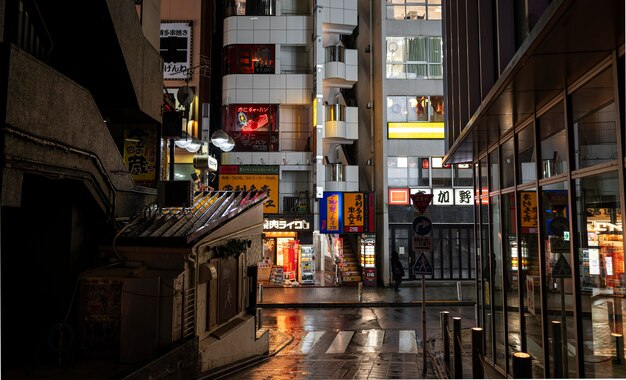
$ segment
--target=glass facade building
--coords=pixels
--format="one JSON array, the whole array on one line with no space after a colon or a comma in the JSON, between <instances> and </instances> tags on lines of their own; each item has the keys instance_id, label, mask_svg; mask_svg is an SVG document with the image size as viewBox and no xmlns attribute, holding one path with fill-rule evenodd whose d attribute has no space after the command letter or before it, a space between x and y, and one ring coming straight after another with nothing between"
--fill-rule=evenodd
<instances>
[{"instance_id":1,"label":"glass facade building","mask_svg":"<svg viewBox=\"0 0 626 380\"><path fill-rule=\"evenodd\" d=\"M486 360L504 374L512 375L512 354L522 351L532 355L533 377L605 378L626 376L623 354L626 308L626 278L624 256L625 139L624 118L624 1L606 1L600 6L590 1L528 2L526 7L495 1L470 0L466 2L447 2L444 8L447 144L446 164L472 163L474 170L476 287L479 325L485 329ZM466 53L459 53L459 46L467 46ZM469 24L475 15L481 22Z\"/></svg>"}]
</instances>

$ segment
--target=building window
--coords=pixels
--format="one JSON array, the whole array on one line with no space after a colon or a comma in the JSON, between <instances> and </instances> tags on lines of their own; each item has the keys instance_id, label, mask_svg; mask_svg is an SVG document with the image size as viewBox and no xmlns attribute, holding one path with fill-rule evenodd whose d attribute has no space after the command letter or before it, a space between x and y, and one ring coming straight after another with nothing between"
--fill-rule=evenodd
<instances>
[{"instance_id":1,"label":"building window","mask_svg":"<svg viewBox=\"0 0 626 380\"><path fill-rule=\"evenodd\" d=\"M443 122L444 118L444 105L443 96L433 96L420 95L416 96L387 96L387 118L388 122L402 122L425 121L430 121Z\"/></svg>"},{"instance_id":2,"label":"building window","mask_svg":"<svg viewBox=\"0 0 626 380\"><path fill-rule=\"evenodd\" d=\"M518 147L517 159L519 167L518 168L520 174L519 179L522 183L534 182L536 178L535 150L534 135L534 130L533 125L530 125L517 134L518 143Z\"/></svg>"},{"instance_id":3,"label":"building window","mask_svg":"<svg viewBox=\"0 0 626 380\"><path fill-rule=\"evenodd\" d=\"M441 0L412 0L387 0L387 8L386 6L387 19L392 20L421 20L425 19L430 20L442 20L442 11Z\"/></svg>"},{"instance_id":4,"label":"building window","mask_svg":"<svg viewBox=\"0 0 626 380\"><path fill-rule=\"evenodd\" d=\"M387 161L388 169L388 187L429 187L429 158L413 157L388 157Z\"/></svg>"},{"instance_id":5,"label":"building window","mask_svg":"<svg viewBox=\"0 0 626 380\"><path fill-rule=\"evenodd\" d=\"M580 169L612 161L617 158L617 113L613 95L613 78L611 69L606 69L573 93L571 96L572 116L574 123L575 163L575 169Z\"/></svg>"},{"instance_id":6,"label":"building window","mask_svg":"<svg viewBox=\"0 0 626 380\"><path fill-rule=\"evenodd\" d=\"M235 74L275 74L275 45L260 45L244 44L242 45L229 45L224 48L224 75Z\"/></svg>"},{"instance_id":7,"label":"building window","mask_svg":"<svg viewBox=\"0 0 626 380\"><path fill-rule=\"evenodd\" d=\"M452 186L452 172L450 163L444 166L442 157L433 157L431 161L432 171L432 187L448 187Z\"/></svg>"},{"instance_id":8,"label":"building window","mask_svg":"<svg viewBox=\"0 0 626 380\"><path fill-rule=\"evenodd\" d=\"M276 5L276 0L227 0L225 7L225 17L234 16L270 16L275 15Z\"/></svg>"},{"instance_id":9,"label":"building window","mask_svg":"<svg viewBox=\"0 0 626 380\"><path fill-rule=\"evenodd\" d=\"M443 79L443 68L442 41L441 37L387 37L386 79Z\"/></svg>"}]
</instances>

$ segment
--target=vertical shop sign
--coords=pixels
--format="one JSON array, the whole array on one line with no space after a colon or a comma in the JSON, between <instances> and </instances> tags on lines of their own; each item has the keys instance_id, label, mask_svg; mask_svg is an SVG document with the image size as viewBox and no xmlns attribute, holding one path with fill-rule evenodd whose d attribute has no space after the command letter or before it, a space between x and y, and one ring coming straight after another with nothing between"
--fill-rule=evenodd
<instances>
[{"instance_id":1,"label":"vertical shop sign","mask_svg":"<svg viewBox=\"0 0 626 380\"><path fill-rule=\"evenodd\" d=\"M365 194L360 192L356 193L351 193L347 192L343 194L344 200L344 224L343 229L344 233L360 233L364 232L365 220L365 212L366 208L365 201Z\"/></svg>"},{"instance_id":2,"label":"vertical shop sign","mask_svg":"<svg viewBox=\"0 0 626 380\"><path fill-rule=\"evenodd\" d=\"M520 192L521 202L521 228L537 228L538 225L537 220L537 198L535 192Z\"/></svg>"},{"instance_id":3,"label":"vertical shop sign","mask_svg":"<svg viewBox=\"0 0 626 380\"><path fill-rule=\"evenodd\" d=\"M320 233L332 234L337 233L341 233L342 219L342 214L343 210L342 205L342 193L338 192L324 192L320 205Z\"/></svg>"},{"instance_id":4,"label":"vertical shop sign","mask_svg":"<svg viewBox=\"0 0 626 380\"><path fill-rule=\"evenodd\" d=\"M163 76L165 80L188 79L188 76L191 63L191 45L192 29L191 22L162 22L160 28L160 53L163 60Z\"/></svg>"},{"instance_id":5,"label":"vertical shop sign","mask_svg":"<svg viewBox=\"0 0 626 380\"><path fill-rule=\"evenodd\" d=\"M134 127L132 128L126 128L124 132L124 161L136 184L151 187L156 187L156 130L152 127Z\"/></svg>"}]
</instances>

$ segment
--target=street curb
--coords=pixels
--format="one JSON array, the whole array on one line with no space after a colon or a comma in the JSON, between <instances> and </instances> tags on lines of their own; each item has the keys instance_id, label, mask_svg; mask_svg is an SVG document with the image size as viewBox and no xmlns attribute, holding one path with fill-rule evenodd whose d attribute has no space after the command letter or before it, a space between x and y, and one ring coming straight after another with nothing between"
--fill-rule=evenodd
<instances>
[{"instance_id":1,"label":"street curb","mask_svg":"<svg viewBox=\"0 0 626 380\"><path fill-rule=\"evenodd\" d=\"M400 302L396 303L392 302L325 302L313 303L309 302L303 303L295 303L291 302L279 303L257 303L257 306L261 308L273 309L280 308L354 308L387 307L418 307L422 305L422 301L414 301L412 302ZM473 306L477 303L473 301L426 301L426 306Z\"/></svg>"}]
</instances>

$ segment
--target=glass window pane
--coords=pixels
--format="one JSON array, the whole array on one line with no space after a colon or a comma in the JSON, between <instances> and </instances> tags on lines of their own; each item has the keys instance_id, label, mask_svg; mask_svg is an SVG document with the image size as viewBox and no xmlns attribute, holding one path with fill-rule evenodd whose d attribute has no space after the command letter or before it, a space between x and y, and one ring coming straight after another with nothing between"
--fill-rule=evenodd
<instances>
[{"instance_id":1,"label":"glass window pane","mask_svg":"<svg viewBox=\"0 0 626 380\"><path fill-rule=\"evenodd\" d=\"M426 39L423 37L406 37L407 43L405 62L427 62L428 60Z\"/></svg>"},{"instance_id":2,"label":"glass window pane","mask_svg":"<svg viewBox=\"0 0 626 380\"><path fill-rule=\"evenodd\" d=\"M386 77L389 79L406 79L405 66L404 64L387 64L386 67Z\"/></svg>"},{"instance_id":3,"label":"glass window pane","mask_svg":"<svg viewBox=\"0 0 626 380\"><path fill-rule=\"evenodd\" d=\"M545 239L543 243L546 256L546 270L547 308L546 312L548 324L547 329L549 338L553 341L555 331L560 331L562 339L562 362L554 364L553 349L549 350L551 358L550 368L553 372L555 368L563 369L564 377L576 377L576 364L577 360L576 343L576 326L574 320L573 277L572 264L572 254L570 246L569 229L568 189L567 181L543 187L541 209L544 214L545 228ZM554 372L547 377L555 377ZM572 275L567 275L568 268Z\"/></svg>"},{"instance_id":4,"label":"glass window pane","mask_svg":"<svg viewBox=\"0 0 626 380\"><path fill-rule=\"evenodd\" d=\"M513 139L510 139L501 145L502 156L501 169L502 188L507 188L515 185L515 172L514 168L515 162L515 156L514 143Z\"/></svg>"},{"instance_id":5,"label":"glass window pane","mask_svg":"<svg viewBox=\"0 0 626 380\"><path fill-rule=\"evenodd\" d=\"M617 158L616 128L616 116L615 105L613 101L613 78L610 67L577 90L571 95L572 111L574 127L576 169L583 168L614 160Z\"/></svg>"},{"instance_id":6,"label":"glass window pane","mask_svg":"<svg viewBox=\"0 0 626 380\"><path fill-rule=\"evenodd\" d=\"M539 248L537 194L535 189L519 192L519 207L520 211L518 216L519 224L519 251L522 261L521 275L519 281L523 306L525 333L527 351L531 354L532 360L533 378L544 378L541 308L540 277L541 273Z\"/></svg>"},{"instance_id":7,"label":"glass window pane","mask_svg":"<svg viewBox=\"0 0 626 380\"><path fill-rule=\"evenodd\" d=\"M490 190L489 191L488 174L488 170L487 159L485 158L481 160L480 161L480 181L481 195L486 195Z\"/></svg>"},{"instance_id":8,"label":"glass window pane","mask_svg":"<svg viewBox=\"0 0 626 380\"><path fill-rule=\"evenodd\" d=\"M451 168L436 168L432 167L432 187L452 187L452 172Z\"/></svg>"},{"instance_id":9,"label":"glass window pane","mask_svg":"<svg viewBox=\"0 0 626 380\"><path fill-rule=\"evenodd\" d=\"M611 172L576 180L576 189L577 211L576 221L579 233L579 257L582 306L583 340L585 368L585 377L612 377L603 363L615 357L615 342L610 333L626 334L624 319L626 304L622 297L625 291L624 268L624 248L622 226L622 211L619 194L618 177L617 172Z\"/></svg>"},{"instance_id":10,"label":"glass window pane","mask_svg":"<svg viewBox=\"0 0 626 380\"><path fill-rule=\"evenodd\" d=\"M399 20L404 19L405 15L405 7L406 6L403 5L399 6L387 6L387 19L394 20Z\"/></svg>"},{"instance_id":11,"label":"glass window pane","mask_svg":"<svg viewBox=\"0 0 626 380\"><path fill-rule=\"evenodd\" d=\"M541 178L548 178L555 175L568 172L567 159L567 139L564 118L564 110L563 103L561 102L539 118L539 129L541 144L542 166Z\"/></svg>"},{"instance_id":12,"label":"glass window pane","mask_svg":"<svg viewBox=\"0 0 626 380\"><path fill-rule=\"evenodd\" d=\"M404 37L387 37L387 62L405 62L404 51Z\"/></svg>"},{"instance_id":13,"label":"glass window pane","mask_svg":"<svg viewBox=\"0 0 626 380\"><path fill-rule=\"evenodd\" d=\"M436 0L438 1L429 1L427 18L430 20L441 20L442 18L442 13L441 0ZM434 4L440 4L438 5L432 5Z\"/></svg>"},{"instance_id":14,"label":"glass window pane","mask_svg":"<svg viewBox=\"0 0 626 380\"><path fill-rule=\"evenodd\" d=\"M431 121L444 121L444 97L442 96L431 96L430 98L431 108L432 106L431 113Z\"/></svg>"},{"instance_id":15,"label":"glass window pane","mask_svg":"<svg viewBox=\"0 0 626 380\"><path fill-rule=\"evenodd\" d=\"M479 302L481 313L480 317L482 318L485 337L485 348L486 356L493 360L493 306L491 290L490 286L491 282L491 273L488 234L489 229L488 198L484 196L478 204L480 215L480 236L478 257L481 268L481 302Z\"/></svg>"},{"instance_id":16,"label":"glass window pane","mask_svg":"<svg viewBox=\"0 0 626 380\"><path fill-rule=\"evenodd\" d=\"M491 184L492 190L496 190L500 189L500 169L499 160L498 149L497 149L489 153L489 165L490 169L489 173L491 180Z\"/></svg>"},{"instance_id":17,"label":"glass window pane","mask_svg":"<svg viewBox=\"0 0 626 380\"><path fill-rule=\"evenodd\" d=\"M467 167L459 167L462 165L457 164L453 165L454 177L454 186L458 186L469 187L473 186L473 175L471 165L468 164Z\"/></svg>"},{"instance_id":18,"label":"glass window pane","mask_svg":"<svg viewBox=\"0 0 626 380\"><path fill-rule=\"evenodd\" d=\"M428 37L429 46L428 44L429 51L428 62L431 63L443 63L442 45L442 41L441 37Z\"/></svg>"},{"instance_id":19,"label":"glass window pane","mask_svg":"<svg viewBox=\"0 0 626 380\"><path fill-rule=\"evenodd\" d=\"M406 97L402 96L387 96L387 120L391 122L403 122L407 121Z\"/></svg>"},{"instance_id":20,"label":"glass window pane","mask_svg":"<svg viewBox=\"0 0 626 380\"><path fill-rule=\"evenodd\" d=\"M407 176L407 171L406 164L404 167L400 167L398 160L403 158L401 157L388 157L387 171L388 173L388 182L390 187L408 187Z\"/></svg>"},{"instance_id":21,"label":"glass window pane","mask_svg":"<svg viewBox=\"0 0 626 380\"><path fill-rule=\"evenodd\" d=\"M412 157L408 157L408 168L409 186L429 186L428 175L428 169L422 169L421 164L423 158Z\"/></svg>"},{"instance_id":22,"label":"glass window pane","mask_svg":"<svg viewBox=\"0 0 626 380\"><path fill-rule=\"evenodd\" d=\"M516 228L515 199L515 193L509 193L502 196L502 238L505 276L504 279L504 295L506 304L507 316L507 357L512 359L512 354L516 352L522 351L521 321L519 311L520 300L519 297L519 289L521 285L522 277L528 266L526 252L522 253L518 245ZM509 373L511 373L511 366L509 366Z\"/></svg>"},{"instance_id":23,"label":"glass window pane","mask_svg":"<svg viewBox=\"0 0 626 380\"><path fill-rule=\"evenodd\" d=\"M517 134L518 144L518 151L517 158L519 166L518 169L521 174L519 177L522 183L532 182L536 180L535 151L534 136L534 130L533 125L530 125Z\"/></svg>"},{"instance_id":24,"label":"glass window pane","mask_svg":"<svg viewBox=\"0 0 626 380\"><path fill-rule=\"evenodd\" d=\"M491 197L491 216L490 220L492 229L491 232L491 257L490 261L491 279L490 288L493 293L493 304L495 339L495 356L494 360L497 365L504 367L505 351L504 320L504 298L503 265L501 243L502 231L500 219L500 196Z\"/></svg>"},{"instance_id":25,"label":"glass window pane","mask_svg":"<svg viewBox=\"0 0 626 380\"><path fill-rule=\"evenodd\" d=\"M425 19L426 17L426 6L407 6L407 12L406 19L410 19L414 20L421 19Z\"/></svg>"}]
</instances>

